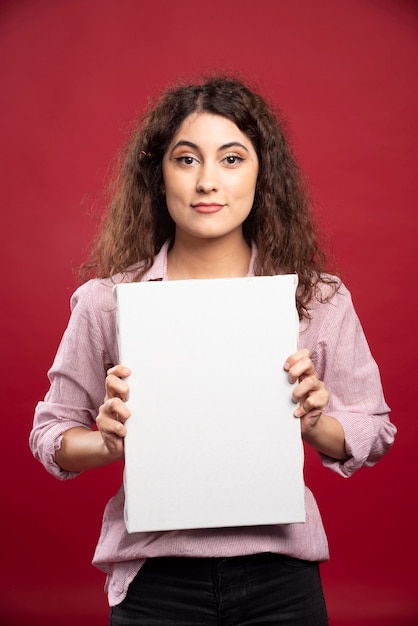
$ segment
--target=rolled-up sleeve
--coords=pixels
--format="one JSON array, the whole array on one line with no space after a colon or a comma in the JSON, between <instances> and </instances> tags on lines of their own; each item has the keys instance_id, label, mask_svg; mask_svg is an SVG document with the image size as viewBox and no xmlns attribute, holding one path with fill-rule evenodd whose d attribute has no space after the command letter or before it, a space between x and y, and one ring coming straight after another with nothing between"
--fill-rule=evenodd
<instances>
[{"instance_id":1,"label":"rolled-up sleeve","mask_svg":"<svg viewBox=\"0 0 418 626\"><path fill-rule=\"evenodd\" d=\"M312 319L305 334L301 333L300 345L309 349L320 379L324 381L330 395L330 400L325 412L339 421L344 430L346 449L350 459L343 462L321 455L323 464L345 477L349 477L362 466L372 466L391 448L397 430L389 418L389 408L384 399L379 371L371 353L359 320L352 303L351 295L343 284L339 290L329 301L316 304L312 312Z\"/></svg>"},{"instance_id":2,"label":"rolled-up sleeve","mask_svg":"<svg viewBox=\"0 0 418 626\"><path fill-rule=\"evenodd\" d=\"M62 480L75 477L77 473L62 470L55 461L55 453L60 447L63 434L71 428L80 426L90 429L94 428L96 416L104 398L106 372L109 367L117 362L117 351L115 313L115 306L112 298L111 285L95 280L87 283L76 291L71 300L71 316L48 376L50 380L50 388L43 401L39 402L35 410L34 424L29 439L30 447L34 455L50 473Z\"/></svg>"}]
</instances>

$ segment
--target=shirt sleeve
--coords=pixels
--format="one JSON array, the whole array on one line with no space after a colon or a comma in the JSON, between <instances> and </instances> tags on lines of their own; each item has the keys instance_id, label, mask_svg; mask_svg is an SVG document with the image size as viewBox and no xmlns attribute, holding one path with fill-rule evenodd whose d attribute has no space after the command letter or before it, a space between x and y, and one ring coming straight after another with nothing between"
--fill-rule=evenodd
<instances>
[{"instance_id":1,"label":"shirt sleeve","mask_svg":"<svg viewBox=\"0 0 418 626\"><path fill-rule=\"evenodd\" d=\"M112 296L111 286L97 280L88 282L76 291L71 300L71 316L54 361L48 375L50 382L50 388L43 401L38 403L35 412L34 422L29 441L32 452L51 474L62 480L74 477L79 473L64 471L55 463L55 453L60 447L63 434L71 428L80 426L90 429L94 428L98 410L104 399L106 370L117 362L115 308Z\"/></svg>"},{"instance_id":2,"label":"shirt sleeve","mask_svg":"<svg viewBox=\"0 0 418 626\"><path fill-rule=\"evenodd\" d=\"M337 293L328 301L316 304L312 312L312 328L308 328L305 341L301 332L301 347L308 347L320 379L324 382L330 395L330 400L325 412L338 420L344 429L346 449L349 457L345 463L320 454L323 464L345 477L349 477L362 466L373 466L392 446L396 432L395 426L390 422L389 415L390 410L384 398L378 367L372 356L349 292L345 286L341 285Z\"/></svg>"}]
</instances>

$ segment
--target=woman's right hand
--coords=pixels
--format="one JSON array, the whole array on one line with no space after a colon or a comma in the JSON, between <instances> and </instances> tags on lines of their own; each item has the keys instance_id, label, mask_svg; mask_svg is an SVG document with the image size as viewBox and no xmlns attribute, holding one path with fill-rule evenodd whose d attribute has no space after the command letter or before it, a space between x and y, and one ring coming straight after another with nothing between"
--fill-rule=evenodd
<instances>
[{"instance_id":1,"label":"woman's right hand","mask_svg":"<svg viewBox=\"0 0 418 626\"><path fill-rule=\"evenodd\" d=\"M126 404L129 396L129 388L127 384L123 379L129 376L131 372L130 369L122 365L116 365L108 370L105 385L106 392L104 403L100 406L99 413L96 419L96 424L107 450L114 461L124 457L124 438L126 434L126 429L125 422L130 417L131 413Z\"/></svg>"}]
</instances>

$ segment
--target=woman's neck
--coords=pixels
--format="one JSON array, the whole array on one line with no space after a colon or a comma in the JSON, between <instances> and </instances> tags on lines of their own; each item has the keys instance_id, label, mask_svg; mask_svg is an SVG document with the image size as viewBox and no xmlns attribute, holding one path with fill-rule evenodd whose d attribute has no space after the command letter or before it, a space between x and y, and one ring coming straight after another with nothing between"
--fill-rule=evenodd
<instances>
[{"instance_id":1,"label":"woman's neck","mask_svg":"<svg viewBox=\"0 0 418 626\"><path fill-rule=\"evenodd\" d=\"M168 254L167 271L169 280L220 278L239 277L244 276L248 273L251 254L251 249L242 236L226 241L222 239L192 239L176 236L174 243Z\"/></svg>"}]
</instances>

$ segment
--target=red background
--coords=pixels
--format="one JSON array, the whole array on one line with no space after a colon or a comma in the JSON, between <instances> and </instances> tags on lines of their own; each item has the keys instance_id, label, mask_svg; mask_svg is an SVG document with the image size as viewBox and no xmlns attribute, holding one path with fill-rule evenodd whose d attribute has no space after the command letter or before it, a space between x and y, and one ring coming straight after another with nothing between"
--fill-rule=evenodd
<instances>
[{"instance_id":1,"label":"red background","mask_svg":"<svg viewBox=\"0 0 418 626\"><path fill-rule=\"evenodd\" d=\"M67 483L56 482L31 456L27 443L34 407L47 389L46 375L69 315L68 300L77 283L72 268L83 260L102 202L101 193L113 155L126 136L132 119L165 84L210 68L239 71L256 80L264 93L282 106L290 122L295 148L310 181L321 221L333 245L337 265L350 289L374 354L380 366L386 394L399 434L394 449L375 469L365 469L347 481L322 468L315 455L307 454L307 482L317 495L330 541L331 561L322 568L332 626L367 625L404 626L418 623L415 457L417 453L416 350L416 239L417 97L418 7L412 0L267 0L211 3L126 0L2 0L0 10L2 257L2 478L3 482L1 614L4 625L98 625L107 623L107 605L102 590L104 576L90 565L105 502L117 490L121 468L99 469Z\"/></svg>"}]
</instances>

